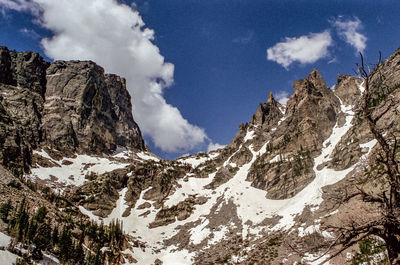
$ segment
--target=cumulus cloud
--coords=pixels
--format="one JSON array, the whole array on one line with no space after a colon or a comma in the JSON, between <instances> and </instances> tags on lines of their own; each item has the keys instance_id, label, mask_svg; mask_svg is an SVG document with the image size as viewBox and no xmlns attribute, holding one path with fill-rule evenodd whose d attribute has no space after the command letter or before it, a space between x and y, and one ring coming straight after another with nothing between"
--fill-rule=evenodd
<instances>
[{"instance_id":1,"label":"cumulus cloud","mask_svg":"<svg viewBox=\"0 0 400 265\"><path fill-rule=\"evenodd\" d=\"M357 52L361 52L361 53L365 50L366 46L367 37L358 31L363 28L362 23L357 16L351 19L346 19L345 20L343 16L339 16L339 17L330 21L331 23L336 29L340 37L346 42L355 48Z\"/></svg>"},{"instance_id":2,"label":"cumulus cloud","mask_svg":"<svg viewBox=\"0 0 400 265\"><path fill-rule=\"evenodd\" d=\"M309 63L313 63L320 59L329 56L328 47L332 45L332 40L331 35L329 31L324 31L320 33L311 33L307 35L301 36L297 38L295 37L292 38L286 37L284 41L276 44L274 46L267 49L267 59L276 62L284 67L288 69L291 64L295 62L299 62L303 64Z\"/></svg>"},{"instance_id":3,"label":"cumulus cloud","mask_svg":"<svg viewBox=\"0 0 400 265\"><path fill-rule=\"evenodd\" d=\"M210 142L207 149L207 152L209 152L225 147L225 145L217 144L219 143L214 143Z\"/></svg>"},{"instance_id":4,"label":"cumulus cloud","mask_svg":"<svg viewBox=\"0 0 400 265\"><path fill-rule=\"evenodd\" d=\"M275 97L278 102L283 105L286 105L287 101L288 101L290 96L288 92L284 91L279 91L279 92L275 94Z\"/></svg>"},{"instance_id":5,"label":"cumulus cloud","mask_svg":"<svg viewBox=\"0 0 400 265\"><path fill-rule=\"evenodd\" d=\"M56 60L92 60L104 67L106 71L120 75L127 79L127 86L132 96L133 110L134 117L144 134L150 136L156 146L167 152L179 152L191 149L208 139L203 129L191 124L185 119L177 108L167 103L163 95L164 88L173 84L174 65L165 61L158 47L152 43L156 35L152 29L147 28L139 13L130 6L119 3L115 0L34 0L30 1L20 0L0 0L3 7L20 11L29 10L29 6L40 6L40 12L35 11L31 12L37 15L40 25L54 33L52 38L43 39L41 43L47 56ZM23 9L18 7L19 2L28 7Z\"/></svg>"}]
</instances>

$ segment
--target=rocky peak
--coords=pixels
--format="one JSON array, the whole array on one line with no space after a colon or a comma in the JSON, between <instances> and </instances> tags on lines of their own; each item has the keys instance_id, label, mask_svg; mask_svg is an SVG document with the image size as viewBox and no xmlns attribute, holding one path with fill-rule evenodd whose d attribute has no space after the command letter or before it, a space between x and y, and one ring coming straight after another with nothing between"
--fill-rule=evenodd
<instances>
[{"instance_id":1,"label":"rocky peak","mask_svg":"<svg viewBox=\"0 0 400 265\"><path fill-rule=\"evenodd\" d=\"M273 124L274 123L282 117L282 113L280 109L281 105L274 99L272 92L270 92L268 98L267 102L259 104L259 105L255 114L253 115L250 123L253 125L264 125L264 124L268 126Z\"/></svg>"},{"instance_id":2,"label":"rocky peak","mask_svg":"<svg viewBox=\"0 0 400 265\"><path fill-rule=\"evenodd\" d=\"M326 84L318 70L314 69L307 78L295 81L294 84L294 92L287 103L285 115L266 135L258 146L262 146L268 140L268 151L256 159L255 165L248 175L247 180L251 181L253 186L267 191L267 197L271 199L286 199L294 196L314 179L315 175L312 170L313 164L313 157L317 156L322 148L322 144L330 135L337 120L337 116L340 112L339 101L333 93L331 89L327 88ZM292 161L297 161L295 165Z\"/></svg>"},{"instance_id":3,"label":"rocky peak","mask_svg":"<svg viewBox=\"0 0 400 265\"><path fill-rule=\"evenodd\" d=\"M273 96L272 92L270 92L268 96L267 103L273 104L276 103L276 102Z\"/></svg>"},{"instance_id":4,"label":"rocky peak","mask_svg":"<svg viewBox=\"0 0 400 265\"><path fill-rule=\"evenodd\" d=\"M296 80L294 83L294 95L301 98L305 98L312 95L312 96L321 97L325 95L325 94L329 94L329 88L327 88L326 84L322 77L320 73L317 69L314 69L308 76L307 78L303 79Z\"/></svg>"},{"instance_id":5,"label":"rocky peak","mask_svg":"<svg viewBox=\"0 0 400 265\"><path fill-rule=\"evenodd\" d=\"M304 130L312 129L313 130L321 131L321 138L316 142L321 143L325 138L329 136L331 128L333 127L336 121L336 115L339 111L339 101L331 89L329 89L318 70L314 69L307 78L294 81L294 92L290 97L287 103L286 114L288 117L286 121L294 123L297 128L298 129L302 130L302 125ZM304 135L305 131L302 132Z\"/></svg>"},{"instance_id":6,"label":"rocky peak","mask_svg":"<svg viewBox=\"0 0 400 265\"><path fill-rule=\"evenodd\" d=\"M327 88L326 84L320 73L318 69L313 69L312 71L307 78L307 80L311 82L314 86L314 87L318 88L323 89Z\"/></svg>"},{"instance_id":7,"label":"rocky peak","mask_svg":"<svg viewBox=\"0 0 400 265\"><path fill-rule=\"evenodd\" d=\"M32 160L32 150L41 147L50 147L65 152L65 156L74 152L90 154L106 154L114 152L119 146L131 150L145 150L145 145L138 126L133 119L132 112L131 98L126 88L125 79L114 75L104 73L104 69L91 61L81 62L77 61L48 63L37 53L31 52L17 52L4 47L0 47L0 163L13 171L29 170Z\"/></svg>"},{"instance_id":8,"label":"rocky peak","mask_svg":"<svg viewBox=\"0 0 400 265\"><path fill-rule=\"evenodd\" d=\"M133 119L129 93L126 88L125 80L115 75L106 75L103 68L90 61L83 62L79 61L57 61L50 66L47 71L47 85L43 119L43 130L46 139L45 143L58 150L75 151L86 153L111 153L119 146L131 149L145 150L145 146L139 128Z\"/></svg>"}]
</instances>

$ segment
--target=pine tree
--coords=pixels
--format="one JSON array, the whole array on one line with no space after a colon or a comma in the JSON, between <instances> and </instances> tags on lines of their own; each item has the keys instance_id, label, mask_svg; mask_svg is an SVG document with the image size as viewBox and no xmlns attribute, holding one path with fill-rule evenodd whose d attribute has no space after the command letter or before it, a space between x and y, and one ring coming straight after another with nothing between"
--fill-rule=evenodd
<instances>
[{"instance_id":1,"label":"pine tree","mask_svg":"<svg viewBox=\"0 0 400 265\"><path fill-rule=\"evenodd\" d=\"M40 207L37 211L35 216L34 219L39 223L43 223L47 214L47 210L46 207Z\"/></svg>"},{"instance_id":2,"label":"pine tree","mask_svg":"<svg viewBox=\"0 0 400 265\"><path fill-rule=\"evenodd\" d=\"M0 217L4 222L8 222L8 218L9 214L12 209L11 201L10 198L7 202L0 205Z\"/></svg>"},{"instance_id":3,"label":"pine tree","mask_svg":"<svg viewBox=\"0 0 400 265\"><path fill-rule=\"evenodd\" d=\"M31 219L29 222L29 223L26 236L25 237L25 238L28 244L29 243L33 242L35 236L37 232L37 222L36 224L35 220Z\"/></svg>"},{"instance_id":4,"label":"pine tree","mask_svg":"<svg viewBox=\"0 0 400 265\"><path fill-rule=\"evenodd\" d=\"M13 222L14 227L13 228L12 232L17 238L18 242L21 242L24 238L29 225L29 217L26 211L26 202L24 197L22 201L15 218L15 222Z\"/></svg>"},{"instance_id":5,"label":"pine tree","mask_svg":"<svg viewBox=\"0 0 400 265\"><path fill-rule=\"evenodd\" d=\"M73 249L73 244L71 235L70 228L66 226L64 226L61 235L59 243L60 251L60 261L64 263L70 260L72 256Z\"/></svg>"},{"instance_id":6,"label":"pine tree","mask_svg":"<svg viewBox=\"0 0 400 265\"><path fill-rule=\"evenodd\" d=\"M53 247L57 245L59 242L59 231L58 226L55 226L52 233L51 238L52 238L51 242L52 240L52 245Z\"/></svg>"},{"instance_id":7,"label":"pine tree","mask_svg":"<svg viewBox=\"0 0 400 265\"><path fill-rule=\"evenodd\" d=\"M46 222L44 223L42 223L37 230L37 232L33 241L33 242L37 247L38 249L42 250L46 250L50 249L51 237L51 231L52 233L51 226Z\"/></svg>"},{"instance_id":8,"label":"pine tree","mask_svg":"<svg viewBox=\"0 0 400 265\"><path fill-rule=\"evenodd\" d=\"M74 247L74 255L73 260L74 258L74 264L84 264L85 256L84 251L82 246L83 242L84 241L79 241Z\"/></svg>"}]
</instances>

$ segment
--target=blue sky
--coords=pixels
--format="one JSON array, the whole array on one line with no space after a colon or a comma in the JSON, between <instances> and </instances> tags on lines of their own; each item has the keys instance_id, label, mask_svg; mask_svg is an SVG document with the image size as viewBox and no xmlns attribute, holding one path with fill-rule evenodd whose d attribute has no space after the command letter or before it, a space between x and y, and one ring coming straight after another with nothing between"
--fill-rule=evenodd
<instances>
[{"instance_id":1,"label":"blue sky","mask_svg":"<svg viewBox=\"0 0 400 265\"><path fill-rule=\"evenodd\" d=\"M49 60L56 59L94 59L111 72L126 75L131 90L137 101L133 103L146 140L152 150L164 158L174 158L182 154L203 151L211 144L225 145L230 142L238 130L238 125L249 121L258 104L265 101L270 90L277 95L291 94L293 81L307 76L313 68L318 68L329 86L335 85L338 74L353 74L354 65L359 60L358 51L362 50L369 62L375 62L380 50L385 58L400 46L400 1L274 1L212 0L206 1L184 0L125 1L124 9L113 8L117 3L111 0L96 0L104 5L92 5L89 0L77 7L79 2L60 0L0 0L1 13L0 44L19 51L28 50L38 51ZM126 47L138 50L130 59L116 53ZM126 21L139 24L131 38L123 37L130 34ZM109 29L113 42L107 42L102 35L107 35ZM267 60L267 49L271 49L272 56ZM107 49L116 49L111 54L106 53ZM96 18L102 21L91 24ZM296 54L300 48L302 55ZM136 46L129 42L142 44ZM113 21L118 18L125 21ZM105 25L99 25L104 19ZM151 102L144 100L151 97ZM121 28L121 34L116 33Z\"/></svg>"}]
</instances>

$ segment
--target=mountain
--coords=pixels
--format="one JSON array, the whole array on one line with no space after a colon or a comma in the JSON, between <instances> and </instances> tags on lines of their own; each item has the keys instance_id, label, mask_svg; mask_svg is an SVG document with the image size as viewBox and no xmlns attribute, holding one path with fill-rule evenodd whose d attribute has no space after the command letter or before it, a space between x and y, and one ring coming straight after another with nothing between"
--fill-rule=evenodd
<instances>
[{"instance_id":1,"label":"mountain","mask_svg":"<svg viewBox=\"0 0 400 265\"><path fill-rule=\"evenodd\" d=\"M105 73L101 67L92 62L62 61L47 63L36 53L11 51L3 46L0 50L0 156L2 177L0 214L2 214L0 241L3 246L0 257L45 260L51 264L65 263L76 264L224 264L317 264L332 256L330 264L361 264L366 257L378 262L386 258L385 249L378 247L372 237L360 239L360 246L353 244L337 255L341 245L337 244L342 227L365 223L379 218L379 205L368 203L356 196L347 196L361 187L373 193L381 192L377 179L364 177L372 174L379 164L380 148L364 114L365 79L340 75L334 89L329 88L316 68L306 78L294 81L294 90L286 105L279 104L270 93L266 102L259 105L249 122L239 126L239 131L228 145L215 151L183 157L173 161L161 160L146 147L139 128L133 119L131 100L123 78ZM377 118L377 130L386 137L400 132L399 102L400 98L400 50L398 50L368 76L372 115ZM43 248L32 226L58 228L56 235L70 240L73 247L65 248L64 243L51 241ZM38 218L39 206L45 206L48 219ZM19 217L25 211L26 226ZM2 213L12 205L6 216Z\"/></svg>"}]
</instances>

